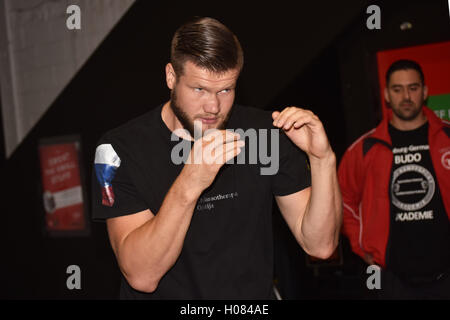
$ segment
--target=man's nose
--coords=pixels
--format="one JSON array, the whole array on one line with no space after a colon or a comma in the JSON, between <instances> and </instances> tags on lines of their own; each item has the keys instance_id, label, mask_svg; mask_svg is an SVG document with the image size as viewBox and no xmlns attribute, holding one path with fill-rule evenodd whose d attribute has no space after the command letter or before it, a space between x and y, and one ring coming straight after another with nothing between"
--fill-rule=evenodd
<instances>
[{"instance_id":1,"label":"man's nose","mask_svg":"<svg viewBox=\"0 0 450 320\"><path fill-rule=\"evenodd\" d=\"M218 98L216 94L210 94L208 98L203 107L203 108L206 113L215 114L219 113L220 109L220 103Z\"/></svg>"},{"instance_id":2,"label":"man's nose","mask_svg":"<svg viewBox=\"0 0 450 320\"><path fill-rule=\"evenodd\" d=\"M409 89L405 89L407 90L404 90L404 96L405 100L410 100L410 93Z\"/></svg>"}]
</instances>

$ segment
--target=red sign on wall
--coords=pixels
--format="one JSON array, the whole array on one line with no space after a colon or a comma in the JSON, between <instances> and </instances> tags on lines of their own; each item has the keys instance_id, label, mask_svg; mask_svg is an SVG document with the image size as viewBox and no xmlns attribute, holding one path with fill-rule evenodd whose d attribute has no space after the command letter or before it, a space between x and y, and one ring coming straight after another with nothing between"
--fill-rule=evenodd
<instances>
[{"instance_id":1,"label":"red sign on wall","mask_svg":"<svg viewBox=\"0 0 450 320\"><path fill-rule=\"evenodd\" d=\"M72 141L61 143L47 143L39 145L39 151L43 192L43 200L45 212L45 223L47 231L52 232L82 231L86 230L86 217L84 204L83 189L81 181L81 174L79 164L79 141Z\"/></svg>"}]
</instances>

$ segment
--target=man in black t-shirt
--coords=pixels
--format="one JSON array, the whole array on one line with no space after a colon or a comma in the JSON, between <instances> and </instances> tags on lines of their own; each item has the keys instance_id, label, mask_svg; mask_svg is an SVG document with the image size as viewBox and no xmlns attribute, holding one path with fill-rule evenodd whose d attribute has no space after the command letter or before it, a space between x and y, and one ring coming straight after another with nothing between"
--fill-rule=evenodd
<instances>
[{"instance_id":1,"label":"man in black t-shirt","mask_svg":"<svg viewBox=\"0 0 450 320\"><path fill-rule=\"evenodd\" d=\"M429 134L430 130L427 118L422 110L423 104L427 96L427 88L424 84L424 77L420 66L408 60L398 62L392 67L386 90L386 99L392 107L393 116L388 128L391 141L393 156L390 184L390 231L386 255L387 270L383 275L384 290L381 291L381 298L450 298L450 221L446 211L430 153ZM414 68L394 69L400 63L411 64ZM440 176L441 182L444 177Z\"/></svg>"},{"instance_id":2,"label":"man in black t-shirt","mask_svg":"<svg viewBox=\"0 0 450 320\"><path fill-rule=\"evenodd\" d=\"M341 201L335 166L336 160L320 120L310 111L294 107L271 113L234 104L236 82L243 65L243 54L238 40L222 23L210 18L198 18L181 26L172 38L171 61L166 67L166 80L171 93L170 100L145 114L105 134L98 143L95 158L95 174L93 178L93 217L98 220L106 220L110 241L123 275L121 298L129 299L272 299L273 256L271 217L273 195L282 214L298 242L308 254L322 258L330 257L337 245L341 218Z\"/></svg>"},{"instance_id":3,"label":"man in black t-shirt","mask_svg":"<svg viewBox=\"0 0 450 320\"><path fill-rule=\"evenodd\" d=\"M440 273L450 268L450 223L443 204L440 189L433 166L429 150L428 136L429 126L427 122L415 129L404 131L398 129L392 125L389 126L389 131L392 141L394 159L392 169L390 189L391 204L390 211L391 222L390 243L387 256L389 270L394 273L406 282L412 284L424 282L433 277L438 277Z\"/></svg>"},{"instance_id":4,"label":"man in black t-shirt","mask_svg":"<svg viewBox=\"0 0 450 320\"><path fill-rule=\"evenodd\" d=\"M343 231L349 238L353 251L359 255L370 265L376 264L381 266L381 287L379 287L379 296L384 299L450 299L450 160L450 127L448 123L440 119L424 105L428 90L424 82L424 76L421 68L416 62L409 60L400 60L393 63L387 71L386 78L385 98L390 107L388 115L377 128L360 138L347 150L339 167L339 179L342 190L344 205L344 216Z\"/></svg>"}]
</instances>

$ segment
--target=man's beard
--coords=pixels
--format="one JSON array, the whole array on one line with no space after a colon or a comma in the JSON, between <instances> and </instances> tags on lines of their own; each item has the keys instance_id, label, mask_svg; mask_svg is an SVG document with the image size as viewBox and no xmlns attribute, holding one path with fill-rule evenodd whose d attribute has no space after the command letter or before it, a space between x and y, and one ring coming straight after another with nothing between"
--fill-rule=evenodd
<instances>
[{"instance_id":1,"label":"man's beard","mask_svg":"<svg viewBox=\"0 0 450 320\"><path fill-rule=\"evenodd\" d=\"M395 108L391 106L391 108L394 114L399 118L404 121L411 121L417 118L421 112L423 103L423 100L418 108L412 101L403 101L398 105L400 106ZM403 110L401 105L407 103L411 104L412 109L410 113L409 112L407 113Z\"/></svg>"},{"instance_id":2,"label":"man's beard","mask_svg":"<svg viewBox=\"0 0 450 320\"><path fill-rule=\"evenodd\" d=\"M171 96L170 107L172 111L182 125L184 129L186 129L193 138L195 138L194 122L189 117L186 112L184 112L178 103L175 87L171 92ZM221 130L225 129L231 115L233 107L232 107L225 117L223 121L220 123L216 129Z\"/></svg>"}]
</instances>

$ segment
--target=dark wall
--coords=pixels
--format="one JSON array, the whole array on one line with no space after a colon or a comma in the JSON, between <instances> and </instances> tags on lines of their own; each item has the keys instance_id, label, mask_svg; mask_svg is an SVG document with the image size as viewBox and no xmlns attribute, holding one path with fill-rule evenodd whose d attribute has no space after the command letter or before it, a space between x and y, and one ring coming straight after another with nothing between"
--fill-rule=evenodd
<instances>
[{"instance_id":1,"label":"dark wall","mask_svg":"<svg viewBox=\"0 0 450 320\"><path fill-rule=\"evenodd\" d=\"M335 299L340 298L361 299L361 293L365 293L362 287L363 283L360 276L362 265L358 258L354 257L347 242L343 238L341 242L344 265L335 265L336 261L316 267L312 267L306 264L307 255L297 243L276 206L274 207L275 262L275 276L281 295L286 299ZM347 142L343 133L346 123L342 104L338 49L337 43L333 42L318 55L270 104L276 108L288 105L293 105L312 110L321 120L327 132L329 139L337 158L341 157L346 148Z\"/></svg>"}]
</instances>

